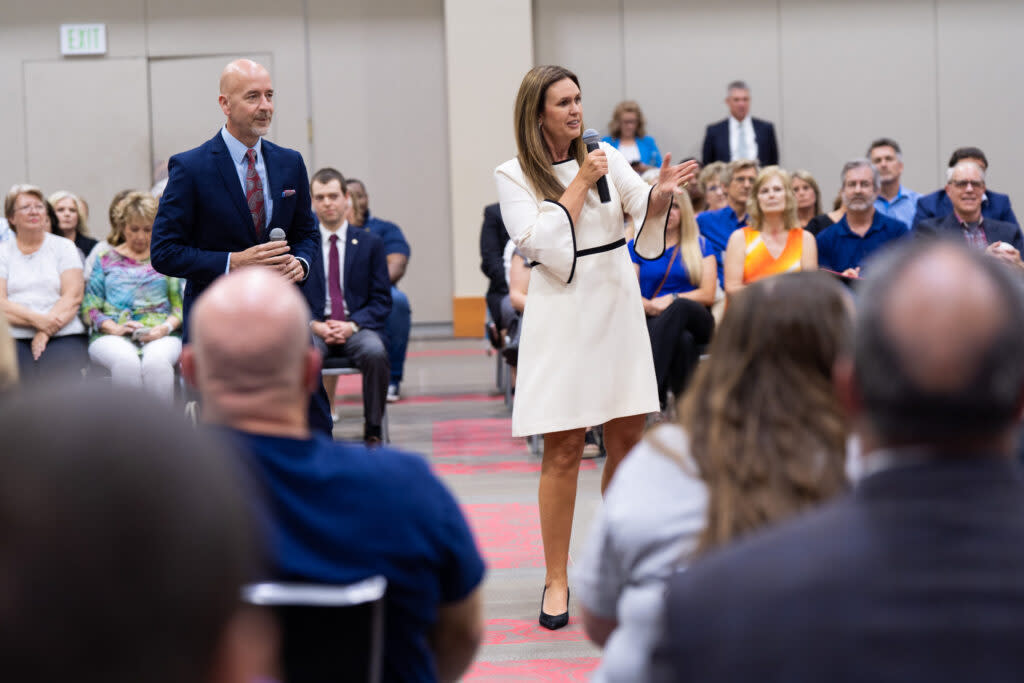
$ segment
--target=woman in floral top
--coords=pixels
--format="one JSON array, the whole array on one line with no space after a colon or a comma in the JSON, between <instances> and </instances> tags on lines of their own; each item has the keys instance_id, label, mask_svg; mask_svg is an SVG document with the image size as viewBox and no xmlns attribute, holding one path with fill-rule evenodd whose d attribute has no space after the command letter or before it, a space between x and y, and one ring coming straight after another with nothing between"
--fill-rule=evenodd
<instances>
[{"instance_id":1,"label":"woman in floral top","mask_svg":"<svg viewBox=\"0 0 1024 683\"><path fill-rule=\"evenodd\" d=\"M90 275L82 307L83 314L93 328L88 351L92 361L109 369L116 385L142 387L170 402L174 397L174 368L181 351L180 331L182 312L180 280L163 276L154 270L150 261L150 245L153 223L157 210L157 201L148 193L132 192L119 203L114 212L114 221L122 228L110 237L111 249L100 257Z\"/></svg>"}]
</instances>

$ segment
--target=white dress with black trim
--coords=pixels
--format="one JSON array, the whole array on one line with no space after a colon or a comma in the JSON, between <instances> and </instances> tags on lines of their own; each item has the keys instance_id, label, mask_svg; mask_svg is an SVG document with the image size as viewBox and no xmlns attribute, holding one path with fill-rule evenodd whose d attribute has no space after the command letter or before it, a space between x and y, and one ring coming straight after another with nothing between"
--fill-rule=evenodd
<instances>
[{"instance_id":1,"label":"white dress with black trim","mask_svg":"<svg viewBox=\"0 0 1024 683\"><path fill-rule=\"evenodd\" d=\"M510 237L527 259L538 264L532 269L522 325L512 428L515 437L600 425L614 418L659 411L659 404L652 354L636 272L625 246L623 211L630 213L638 227L634 248L642 258L657 259L664 253L667 212L647 216L651 189L614 148L601 142L608 157L610 202L602 205L595 190L589 191L578 221L574 224L563 205L539 197L523 173L517 158L498 166L495 173L502 217ZM578 163L573 159L554 165L556 175L566 187L578 173Z\"/></svg>"}]
</instances>

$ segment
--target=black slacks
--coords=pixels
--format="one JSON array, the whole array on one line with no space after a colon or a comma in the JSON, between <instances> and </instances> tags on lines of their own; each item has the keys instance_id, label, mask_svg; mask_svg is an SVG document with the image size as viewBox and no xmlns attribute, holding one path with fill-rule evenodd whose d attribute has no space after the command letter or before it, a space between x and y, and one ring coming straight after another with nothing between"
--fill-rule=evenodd
<instances>
[{"instance_id":1,"label":"black slacks","mask_svg":"<svg viewBox=\"0 0 1024 683\"><path fill-rule=\"evenodd\" d=\"M651 341L660 403L664 410L669 389L676 397L680 396L700 359L700 348L709 342L714 328L714 319L707 307L690 299L678 298L659 315L647 318L647 325Z\"/></svg>"}]
</instances>

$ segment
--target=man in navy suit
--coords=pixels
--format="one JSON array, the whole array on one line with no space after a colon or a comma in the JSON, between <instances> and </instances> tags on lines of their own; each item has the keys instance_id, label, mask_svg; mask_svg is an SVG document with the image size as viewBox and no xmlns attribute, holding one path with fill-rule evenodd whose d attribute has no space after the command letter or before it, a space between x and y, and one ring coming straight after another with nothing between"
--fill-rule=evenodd
<instances>
[{"instance_id":1,"label":"man in navy suit","mask_svg":"<svg viewBox=\"0 0 1024 683\"><path fill-rule=\"evenodd\" d=\"M842 357L835 369L837 391L861 440L865 475L850 494L829 505L702 558L669 582L665 629L653 656L654 680L802 682L916 681L945 682L1018 680L1024 667L1020 636L1024 631L1024 478L1014 459L1016 433L1024 405L1024 356L1018 352L1024 333L1024 296L1014 270L968 247L947 241L902 244L881 258L860 292L852 358Z\"/></svg>"},{"instance_id":2,"label":"man in navy suit","mask_svg":"<svg viewBox=\"0 0 1024 683\"><path fill-rule=\"evenodd\" d=\"M976 161L967 159L959 162L949 170L949 177L945 190L952 203L954 211L944 218L929 218L918 223L914 231L915 236L944 236L966 240L967 244L1024 271L1024 265L1019 254L1024 248L1024 238L1019 227L1011 223L984 217L982 210L982 200L985 190L985 172Z\"/></svg>"},{"instance_id":3,"label":"man in navy suit","mask_svg":"<svg viewBox=\"0 0 1024 683\"><path fill-rule=\"evenodd\" d=\"M728 162L741 159L751 159L759 161L761 166L777 165L779 158L778 149L773 124L750 116L750 89L744 81L735 81L729 84L725 101L730 111L729 118L707 126L703 147L703 165L717 161Z\"/></svg>"},{"instance_id":4,"label":"man in navy suit","mask_svg":"<svg viewBox=\"0 0 1024 683\"><path fill-rule=\"evenodd\" d=\"M218 276L241 267L256 266L272 268L300 287L312 311L323 297L306 284L308 272L319 265L320 250L310 204L306 169L300 153L273 144L263 138L269 131L274 109L272 80L266 69L257 63L243 59L229 63L221 74L219 102L227 121L213 138L196 148L173 156L168 163L169 178L154 222L151 251L153 267L162 274L187 279L183 303L186 338L188 334L188 315L193 302ZM326 394L318 394L311 403L310 420L312 427L330 434L332 427ZM269 242L270 230L280 227L287 239Z\"/></svg>"},{"instance_id":5,"label":"man in navy suit","mask_svg":"<svg viewBox=\"0 0 1024 683\"><path fill-rule=\"evenodd\" d=\"M314 212L318 217L323 266L309 279L326 284L315 288L326 294L320 300L312 325L315 341L327 357L342 356L349 358L361 372L364 410L364 439L369 445L381 442L381 425L385 407L390 371L388 351L385 342L386 327L392 304L391 287L384 244L377 235L351 225L346 219L349 201L345 178L334 168L323 168L314 173L310 187ZM324 377L325 387L333 405L337 376Z\"/></svg>"},{"instance_id":6,"label":"man in navy suit","mask_svg":"<svg viewBox=\"0 0 1024 683\"><path fill-rule=\"evenodd\" d=\"M951 199L944 188L930 194L921 196L918 201L912 227L916 229L917 223L930 218L944 218L953 213L954 209ZM1020 225L1013 211L1009 197L1004 194L985 189L981 208L983 217ZM973 160L987 173L988 164L986 156L979 147L963 147L955 150L949 159L948 168L951 169L963 160Z\"/></svg>"}]
</instances>

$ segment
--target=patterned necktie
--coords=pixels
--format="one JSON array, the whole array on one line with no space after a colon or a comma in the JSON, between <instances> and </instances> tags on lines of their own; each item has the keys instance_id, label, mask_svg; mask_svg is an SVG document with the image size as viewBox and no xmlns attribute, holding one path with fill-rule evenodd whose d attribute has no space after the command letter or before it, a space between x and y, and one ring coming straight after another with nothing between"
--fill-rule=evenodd
<instances>
[{"instance_id":1,"label":"patterned necktie","mask_svg":"<svg viewBox=\"0 0 1024 683\"><path fill-rule=\"evenodd\" d=\"M329 239L330 243L328 265L328 291L331 303L331 320L346 321L343 294L341 284L341 277L340 258L337 243L339 238L336 234L332 234Z\"/></svg>"},{"instance_id":2,"label":"patterned necktie","mask_svg":"<svg viewBox=\"0 0 1024 683\"><path fill-rule=\"evenodd\" d=\"M255 161L255 151L252 147L246 151L247 167L245 179L245 185L246 199L254 224L257 240L260 239L265 223L265 213L263 188L261 180L256 170Z\"/></svg>"}]
</instances>

